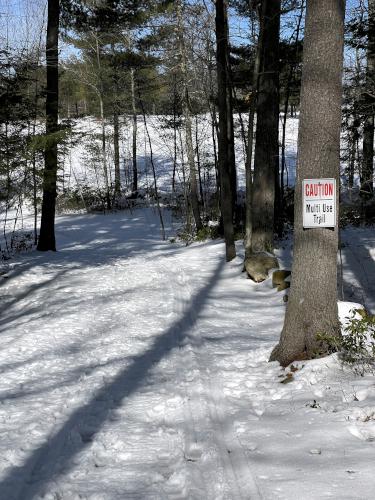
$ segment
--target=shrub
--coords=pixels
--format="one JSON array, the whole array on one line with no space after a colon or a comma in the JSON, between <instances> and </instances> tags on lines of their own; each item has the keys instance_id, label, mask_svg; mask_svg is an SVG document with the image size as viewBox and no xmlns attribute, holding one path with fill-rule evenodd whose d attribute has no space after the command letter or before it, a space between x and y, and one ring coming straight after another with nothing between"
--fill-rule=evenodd
<instances>
[{"instance_id":1,"label":"shrub","mask_svg":"<svg viewBox=\"0 0 375 500\"><path fill-rule=\"evenodd\" d=\"M342 335L338 337L329 336L325 334L318 334L317 339L325 344L328 348L330 352L338 352L342 363L351 366L355 373L362 375L366 372L375 370L375 316L370 315L363 311L353 310L350 317L346 318L347 322L342 328Z\"/></svg>"}]
</instances>

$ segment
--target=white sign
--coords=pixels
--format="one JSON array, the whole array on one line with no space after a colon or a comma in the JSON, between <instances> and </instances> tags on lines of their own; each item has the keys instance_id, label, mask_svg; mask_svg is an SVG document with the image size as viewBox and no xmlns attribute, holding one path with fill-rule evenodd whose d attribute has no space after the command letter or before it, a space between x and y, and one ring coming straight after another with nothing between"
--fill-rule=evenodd
<instances>
[{"instance_id":1,"label":"white sign","mask_svg":"<svg viewBox=\"0 0 375 500\"><path fill-rule=\"evenodd\" d=\"M302 181L303 203L303 228L329 227L336 227L336 179L305 179Z\"/></svg>"}]
</instances>

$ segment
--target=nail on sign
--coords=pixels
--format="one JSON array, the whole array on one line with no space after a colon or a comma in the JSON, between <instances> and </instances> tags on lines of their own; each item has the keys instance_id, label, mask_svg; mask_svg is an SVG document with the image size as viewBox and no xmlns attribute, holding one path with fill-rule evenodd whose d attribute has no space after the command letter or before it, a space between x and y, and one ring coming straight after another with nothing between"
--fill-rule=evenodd
<instances>
[{"instance_id":1,"label":"nail on sign","mask_svg":"<svg viewBox=\"0 0 375 500\"><path fill-rule=\"evenodd\" d=\"M305 179L302 181L303 203L303 228L329 227L336 227L336 179Z\"/></svg>"}]
</instances>

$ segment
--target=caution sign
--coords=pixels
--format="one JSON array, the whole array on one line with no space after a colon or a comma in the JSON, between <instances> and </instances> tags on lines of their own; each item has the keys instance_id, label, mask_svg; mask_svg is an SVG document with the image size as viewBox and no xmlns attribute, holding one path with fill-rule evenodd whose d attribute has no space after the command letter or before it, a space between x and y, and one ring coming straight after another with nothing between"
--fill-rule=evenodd
<instances>
[{"instance_id":1,"label":"caution sign","mask_svg":"<svg viewBox=\"0 0 375 500\"><path fill-rule=\"evenodd\" d=\"M302 181L303 199L303 228L329 227L336 227L336 179L305 179Z\"/></svg>"}]
</instances>

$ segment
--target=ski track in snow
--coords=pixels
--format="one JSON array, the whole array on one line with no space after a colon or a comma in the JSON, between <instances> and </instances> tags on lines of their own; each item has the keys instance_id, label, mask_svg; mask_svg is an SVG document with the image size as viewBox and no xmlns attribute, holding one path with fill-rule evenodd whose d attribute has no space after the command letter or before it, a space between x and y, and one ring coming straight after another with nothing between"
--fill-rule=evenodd
<instances>
[{"instance_id":1,"label":"ski track in snow","mask_svg":"<svg viewBox=\"0 0 375 500\"><path fill-rule=\"evenodd\" d=\"M157 217L151 208L109 215L83 215L58 217L57 236L60 250L55 254L28 253L9 264L8 277L1 277L0 422L0 500L112 500L123 499L292 500L329 498L371 500L375 484L372 468L375 410L375 394L372 375L357 379L342 371L334 357L314 361L295 373L293 383L280 385L286 373L275 363L266 362L279 334L285 308L281 294L271 288L270 280L256 285L242 274L242 247L238 245L239 257L227 265L224 261L224 245L220 240L186 246L161 241ZM360 259L361 266L365 265L348 230L344 258L345 286L357 276L357 290L364 278L350 259ZM373 237L364 230L360 240L373 258ZM288 262L288 249L279 248L279 256L284 264ZM371 301L371 286L363 291Z\"/></svg>"},{"instance_id":2,"label":"ski track in snow","mask_svg":"<svg viewBox=\"0 0 375 500\"><path fill-rule=\"evenodd\" d=\"M225 498L252 499L260 499L261 495L252 472L249 466L247 458L237 438L232 431L231 426L225 425L229 416L222 390L213 370L207 364L207 359L215 360L215 353L208 354L204 347L204 343L196 324L201 325L199 318L192 310L189 318L191 323L189 349L197 368L196 372L199 377L200 386L203 388L211 433L211 439L214 444L220 458L219 468L224 471L225 479ZM189 303L194 294L185 271L181 269L180 274L180 296L185 303ZM193 447L199 448L199 442L194 442ZM199 269L194 269L197 274ZM218 268L215 273L219 272Z\"/></svg>"}]
</instances>

